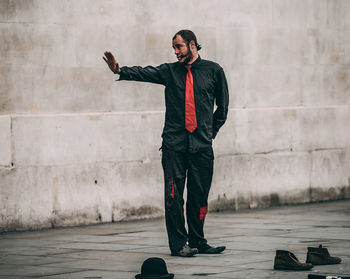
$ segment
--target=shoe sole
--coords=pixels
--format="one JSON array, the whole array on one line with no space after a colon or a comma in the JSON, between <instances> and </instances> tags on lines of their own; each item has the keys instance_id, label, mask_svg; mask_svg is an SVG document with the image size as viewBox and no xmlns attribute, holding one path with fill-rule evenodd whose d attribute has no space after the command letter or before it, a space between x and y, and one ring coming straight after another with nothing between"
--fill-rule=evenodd
<instances>
[{"instance_id":1,"label":"shoe sole","mask_svg":"<svg viewBox=\"0 0 350 279\"><path fill-rule=\"evenodd\" d=\"M304 267L306 268L300 267L285 266L279 265L275 265L274 268L276 270L289 270L300 271L304 271L309 270L313 268L313 266L311 267Z\"/></svg>"},{"instance_id":2,"label":"shoe sole","mask_svg":"<svg viewBox=\"0 0 350 279\"><path fill-rule=\"evenodd\" d=\"M191 252L193 253L189 253L185 255L183 255L176 253L171 253L171 256L186 257L192 257L197 254L199 253L197 252Z\"/></svg>"},{"instance_id":3,"label":"shoe sole","mask_svg":"<svg viewBox=\"0 0 350 279\"><path fill-rule=\"evenodd\" d=\"M320 263L306 262L309 263L315 266L318 265L330 265L339 264L342 262L332 263Z\"/></svg>"},{"instance_id":4,"label":"shoe sole","mask_svg":"<svg viewBox=\"0 0 350 279\"><path fill-rule=\"evenodd\" d=\"M200 251L197 253L202 254L219 254L223 252L226 248L227 247L218 247L214 249L216 250L211 252L205 251Z\"/></svg>"}]
</instances>

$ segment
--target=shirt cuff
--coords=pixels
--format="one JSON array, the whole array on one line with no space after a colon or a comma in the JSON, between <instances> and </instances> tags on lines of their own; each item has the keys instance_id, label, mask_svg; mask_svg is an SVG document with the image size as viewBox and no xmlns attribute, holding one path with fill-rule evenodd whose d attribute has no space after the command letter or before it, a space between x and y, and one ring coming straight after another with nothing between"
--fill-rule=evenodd
<instances>
[{"instance_id":1,"label":"shirt cuff","mask_svg":"<svg viewBox=\"0 0 350 279\"><path fill-rule=\"evenodd\" d=\"M128 74L124 73L126 72L125 70L125 66L124 66L120 68L119 78L115 81L125 80L127 79L126 76ZM117 74L116 72L115 74Z\"/></svg>"}]
</instances>

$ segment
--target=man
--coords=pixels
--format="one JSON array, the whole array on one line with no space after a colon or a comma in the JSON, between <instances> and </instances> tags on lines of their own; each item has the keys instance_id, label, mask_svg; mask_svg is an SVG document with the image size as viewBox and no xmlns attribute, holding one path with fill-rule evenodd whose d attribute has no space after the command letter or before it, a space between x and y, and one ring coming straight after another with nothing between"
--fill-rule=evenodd
<instances>
[{"instance_id":1,"label":"man","mask_svg":"<svg viewBox=\"0 0 350 279\"><path fill-rule=\"evenodd\" d=\"M156 67L149 66L144 68L137 66L120 68L112 53L106 51L103 58L113 72L120 75L119 80L128 80L148 82L165 85L165 102L166 106L165 121L162 137L162 164L164 173L165 191L165 217L170 249L173 256L189 257L198 253L213 254L221 253L226 247L213 247L207 244L203 230L204 222L207 212L208 196L212 180L214 157L212 147L212 141L227 118L229 97L227 83L223 69L216 63L202 59L197 52L202 48L197 42L195 34L189 30L181 30L173 36L172 45L178 61L174 63L166 63ZM187 194L186 213L188 228L188 233L185 226L183 194L187 176ZM217 107L213 114L215 102Z\"/></svg>"}]
</instances>

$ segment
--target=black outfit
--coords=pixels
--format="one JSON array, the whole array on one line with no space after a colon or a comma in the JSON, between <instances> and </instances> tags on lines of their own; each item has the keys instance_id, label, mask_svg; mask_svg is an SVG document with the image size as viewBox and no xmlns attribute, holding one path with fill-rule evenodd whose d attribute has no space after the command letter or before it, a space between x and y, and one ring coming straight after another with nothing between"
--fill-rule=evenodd
<instances>
[{"instance_id":1,"label":"black outfit","mask_svg":"<svg viewBox=\"0 0 350 279\"><path fill-rule=\"evenodd\" d=\"M194 94L197 123L197 128L191 133L185 129L185 91L187 70L184 64L179 62L163 64L157 67L148 66L143 68L138 66L130 67L122 67L119 80L133 80L161 84L165 86L165 102L166 106L165 121L162 137L162 164L164 172L165 190L165 208L166 222L170 249L175 252L181 249L188 240L191 247L197 247L206 242L203 231L204 220L207 212L207 201L212 179L214 157L212 147L212 141L227 118L229 98L226 78L223 69L216 63L198 57L192 64L191 70L193 77ZM185 228L183 204L183 194L186 177L187 173L187 189L188 193L186 206L188 229L188 234ZM214 113L214 101L217 107Z\"/></svg>"}]
</instances>

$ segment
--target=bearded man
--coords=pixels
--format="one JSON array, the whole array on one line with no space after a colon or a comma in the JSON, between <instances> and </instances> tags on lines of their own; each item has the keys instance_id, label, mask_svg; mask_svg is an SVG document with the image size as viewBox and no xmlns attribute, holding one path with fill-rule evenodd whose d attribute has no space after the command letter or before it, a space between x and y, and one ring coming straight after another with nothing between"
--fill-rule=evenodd
<instances>
[{"instance_id":1,"label":"bearded man","mask_svg":"<svg viewBox=\"0 0 350 279\"><path fill-rule=\"evenodd\" d=\"M208 196L212 181L214 156L212 142L227 118L229 99L227 81L222 67L217 63L202 59L198 53L201 48L194 33L189 30L181 30L175 34L172 40L172 46L178 61L173 63L165 63L155 67L150 66L144 67L135 66L131 67L124 66L120 67L111 52L105 52L103 58L113 72L120 75L119 80L127 80L148 82L165 85L165 103L166 107L164 128L162 135L162 165L164 173L164 200L166 225L171 256L190 257L198 253L207 254L218 254L225 250L225 246L213 247L208 244L203 231L205 218L208 211ZM186 212L188 232L185 227L183 194L185 183L187 188Z\"/></svg>"}]
</instances>

